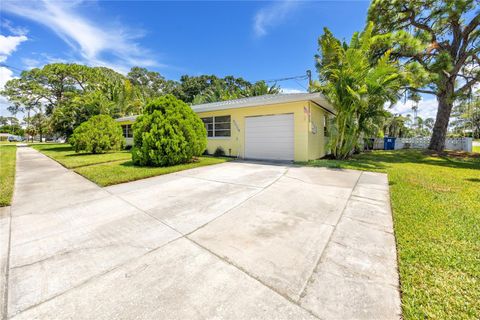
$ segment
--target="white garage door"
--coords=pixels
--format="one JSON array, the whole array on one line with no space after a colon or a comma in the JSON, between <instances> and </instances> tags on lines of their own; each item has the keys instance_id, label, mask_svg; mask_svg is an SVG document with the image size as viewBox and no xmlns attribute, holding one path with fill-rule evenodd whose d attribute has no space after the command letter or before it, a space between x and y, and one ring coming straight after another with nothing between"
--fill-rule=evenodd
<instances>
[{"instance_id":1,"label":"white garage door","mask_svg":"<svg viewBox=\"0 0 480 320\"><path fill-rule=\"evenodd\" d=\"M294 160L294 114L283 114L281 115L275 115L251 117L246 117L245 132L245 158L256 159L281 160Z\"/></svg>"}]
</instances>

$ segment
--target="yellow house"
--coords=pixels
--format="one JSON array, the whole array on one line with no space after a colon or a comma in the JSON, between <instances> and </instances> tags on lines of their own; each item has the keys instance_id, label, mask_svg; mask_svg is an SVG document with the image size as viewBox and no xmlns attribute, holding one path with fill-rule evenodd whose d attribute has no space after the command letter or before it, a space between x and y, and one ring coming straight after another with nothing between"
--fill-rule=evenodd
<instances>
[{"instance_id":1,"label":"yellow house","mask_svg":"<svg viewBox=\"0 0 480 320\"><path fill-rule=\"evenodd\" d=\"M328 133L328 118L335 114L333 108L320 93L296 93L292 94L285 94L267 95L191 106L205 124L207 131L207 150L209 154L213 154L217 148L222 148L226 155L247 159L304 161L321 158L326 154L326 145ZM137 116L132 116L117 119L122 125L127 141L127 145L132 143L131 125Z\"/></svg>"}]
</instances>

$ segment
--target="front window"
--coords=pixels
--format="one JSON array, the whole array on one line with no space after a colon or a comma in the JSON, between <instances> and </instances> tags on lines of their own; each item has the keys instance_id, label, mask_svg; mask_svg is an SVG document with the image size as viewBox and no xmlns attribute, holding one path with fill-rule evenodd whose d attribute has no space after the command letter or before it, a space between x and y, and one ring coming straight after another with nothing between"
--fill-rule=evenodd
<instances>
[{"instance_id":1,"label":"front window","mask_svg":"<svg viewBox=\"0 0 480 320\"><path fill-rule=\"evenodd\" d=\"M129 124L125 125L122 125L123 135L126 138L131 138L133 137L133 133L132 126Z\"/></svg>"},{"instance_id":2,"label":"front window","mask_svg":"<svg viewBox=\"0 0 480 320\"><path fill-rule=\"evenodd\" d=\"M207 137L231 137L231 116L227 116L207 117L202 119L205 125L207 132Z\"/></svg>"}]
</instances>

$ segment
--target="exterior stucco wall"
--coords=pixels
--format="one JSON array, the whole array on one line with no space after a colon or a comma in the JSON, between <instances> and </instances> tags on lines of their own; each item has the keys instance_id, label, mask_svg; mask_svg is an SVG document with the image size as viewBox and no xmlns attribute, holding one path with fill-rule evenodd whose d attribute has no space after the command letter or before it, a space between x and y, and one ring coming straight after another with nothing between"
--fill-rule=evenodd
<instances>
[{"instance_id":1,"label":"exterior stucco wall","mask_svg":"<svg viewBox=\"0 0 480 320\"><path fill-rule=\"evenodd\" d=\"M218 147L222 147L226 155L237 157L244 158L245 144L245 118L253 116L275 115L282 114L294 114L294 161L306 161L319 158L325 156L325 145L326 141L324 135L324 115L328 113L316 104L310 101L298 101L293 102L260 106L238 108L203 112L197 112L199 118L215 116L231 116L231 137L211 137L207 138L207 150L209 154L213 154ZM123 121L119 124L130 124L134 121ZM131 144L133 139L129 138L127 144Z\"/></svg>"},{"instance_id":2,"label":"exterior stucco wall","mask_svg":"<svg viewBox=\"0 0 480 320\"><path fill-rule=\"evenodd\" d=\"M326 146L327 140L324 134L325 116L329 116L328 112L321 108L316 104L312 102L309 102L310 110L310 120L308 136L308 159L311 160L318 159L326 155Z\"/></svg>"},{"instance_id":3,"label":"exterior stucco wall","mask_svg":"<svg viewBox=\"0 0 480 320\"><path fill-rule=\"evenodd\" d=\"M225 138L216 137L208 139L207 149L209 153L213 153L218 146L222 147L227 155L236 156L243 158L245 148L245 118L251 116L258 116L294 113L294 132L295 136L294 145L294 161L304 161L308 160L308 116L304 111L304 107L308 108L310 102L306 101L289 103L231 109L206 112L198 112L199 118L214 116L220 116L231 115L231 137Z\"/></svg>"}]
</instances>

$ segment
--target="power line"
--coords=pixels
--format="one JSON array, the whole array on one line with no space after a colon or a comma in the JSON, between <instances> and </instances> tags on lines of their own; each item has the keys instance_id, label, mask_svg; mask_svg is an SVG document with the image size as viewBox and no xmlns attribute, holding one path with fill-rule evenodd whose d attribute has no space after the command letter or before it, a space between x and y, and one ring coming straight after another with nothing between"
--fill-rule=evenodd
<instances>
[{"instance_id":1,"label":"power line","mask_svg":"<svg viewBox=\"0 0 480 320\"><path fill-rule=\"evenodd\" d=\"M295 78L295 82L301 87L307 91L308 91L308 88L306 87L297 80Z\"/></svg>"},{"instance_id":2,"label":"power line","mask_svg":"<svg viewBox=\"0 0 480 320\"><path fill-rule=\"evenodd\" d=\"M291 80L304 80L308 79L308 76L306 75L299 75L301 76L296 76L280 78L276 79L266 80L262 80L267 83L274 82L284 81Z\"/></svg>"},{"instance_id":3,"label":"power line","mask_svg":"<svg viewBox=\"0 0 480 320\"><path fill-rule=\"evenodd\" d=\"M0 67L3 67L14 70L21 72L25 70L22 70L22 69L7 65L3 63L0 63Z\"/></svg>"}]
</instances>

